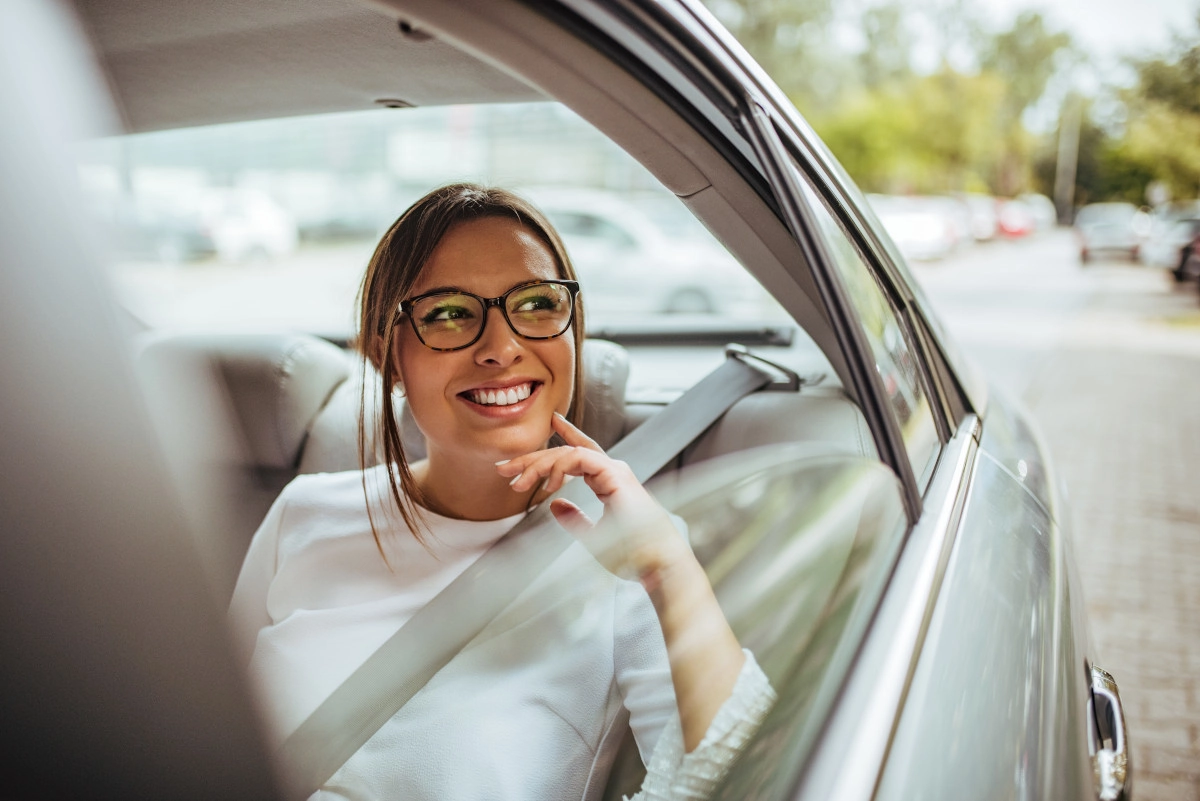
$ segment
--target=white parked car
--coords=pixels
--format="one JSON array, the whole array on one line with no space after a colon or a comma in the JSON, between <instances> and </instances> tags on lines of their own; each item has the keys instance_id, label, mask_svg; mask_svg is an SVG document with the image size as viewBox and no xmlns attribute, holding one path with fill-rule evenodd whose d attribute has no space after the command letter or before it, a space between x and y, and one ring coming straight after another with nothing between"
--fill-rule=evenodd
<instances>
[{"instance_id":1,"label":"white parked car","mask_svg":"<svg viewBox=\"0 0 1200 801\"><path fill-rule=\"evenodd\" d=\"M927 261L943 258L956 248L959 242L955 219L941 199L918 197L907 197L876 195L868 196L870 204L889 234L906 258L914 260Z\"/></svg>"},{"instance_id":2,"label":"white parked car","mask_svg":"<svg viewBox=\"0 0 1200 801\"><path fill-rule=\"evenodd\" d=\"M760 314L769 297L726 251L700 230L693 235L668 225L656 203L653 212L614 192L585 188L534 187L522 191L543 210L562 236L589 294L589 314L601 320L634 313L661 312L676 314L720 314L736 316ZM663 200L678 205L678 201L668 197Z\"/></svg>"},{"instance_id":3,"label":"white parked car","mask_svg":"<svg viewBox=\"0 0 1200 801\"><path fill-rule=\"evenodd\" d=\"M236 263L240 262L269 260L288 255L296 249L298 238L297 226L291 215L265 193L248 189L214 190L204 195L200 203L199 214L210 234L218 256L222 261Z\"/></svg>"}]
</instances>

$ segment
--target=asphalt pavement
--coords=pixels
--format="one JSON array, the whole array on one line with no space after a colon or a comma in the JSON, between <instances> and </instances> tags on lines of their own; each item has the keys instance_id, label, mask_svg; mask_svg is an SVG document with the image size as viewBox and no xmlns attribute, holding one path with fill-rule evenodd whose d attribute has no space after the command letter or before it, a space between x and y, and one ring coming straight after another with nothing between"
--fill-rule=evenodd
<instances>
[{"instance_id":1,"label":"asphalt pavement","mask_svg":"<svg viewBox=\"0 0 1200 801\"><path fill-rule=\"evenodd\" d=\"M1200 801L1200 296L1194 284L1176 287L1164 271L1124 262L1079 263L1070 234L1059 231L1028 241L990 243L941 262L917 266L914 270L957 341L994 381L1025 404L1039 425L1069 492L1075 552L1090 620L1096 663L1113 674L1120 688L1132 747L1135 798L1147 801Z\"/></svg>"}]
</instances>

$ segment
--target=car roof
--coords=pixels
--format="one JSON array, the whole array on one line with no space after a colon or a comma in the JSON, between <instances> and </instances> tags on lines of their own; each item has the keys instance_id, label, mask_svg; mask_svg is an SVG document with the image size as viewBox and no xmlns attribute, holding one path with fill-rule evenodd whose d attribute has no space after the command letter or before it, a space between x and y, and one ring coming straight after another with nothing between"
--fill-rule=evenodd
<instances>
[{"instance_id":1,"label":"car roof","mask_svg":"<svg viewBox=\"0 0 1200 801\"><path fill-rule=\"evenodd\" d=\"M414 106L544 99L544 95L514 77L425 32L400 12L351 0L260 0L251 4L232 0L75 0L113 91L127 131L132 132L388 106Z\"/></svg>"}]
</instances>

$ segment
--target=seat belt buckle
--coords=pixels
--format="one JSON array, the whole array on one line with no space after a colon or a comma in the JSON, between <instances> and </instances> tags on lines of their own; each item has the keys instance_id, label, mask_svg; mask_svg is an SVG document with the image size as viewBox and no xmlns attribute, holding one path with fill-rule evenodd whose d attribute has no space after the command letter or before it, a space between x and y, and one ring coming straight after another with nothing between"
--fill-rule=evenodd
<instances>
[{"instance_id":1,"label":"seat belt buckle","mask_svg":"<svg viewBox=\"0 0 1200 801\"><path fill-rule=\"evenodd\" d=\"M763 391L800 392L801 386L812 386L824 379L825 375L821 373L817 373L804 377L792 369L751 352L746 346L736 343L726 344L725 351L726 358L734 358L755 367L754 363L764 365L783 377L763 387Z\"/></svg>"}]
</instances>

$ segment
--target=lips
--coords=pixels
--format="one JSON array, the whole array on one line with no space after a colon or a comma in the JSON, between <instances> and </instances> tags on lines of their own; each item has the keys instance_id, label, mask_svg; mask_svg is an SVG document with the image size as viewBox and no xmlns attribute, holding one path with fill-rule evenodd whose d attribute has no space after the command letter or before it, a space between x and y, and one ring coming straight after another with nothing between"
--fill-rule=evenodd
<instances>
[{"instance_id":1,"label":"lips","mask_svg":"<svg viewBox=\"0 0 1200 801\"><path fill-rule=\"evenodd\" d=\"M539 382L525 382L504 387L496 387L473 389L459 394L463 397L476 404L483 406L506 406L513 405L529 397L537 387Z\"/></svg>"}]
</instances>

